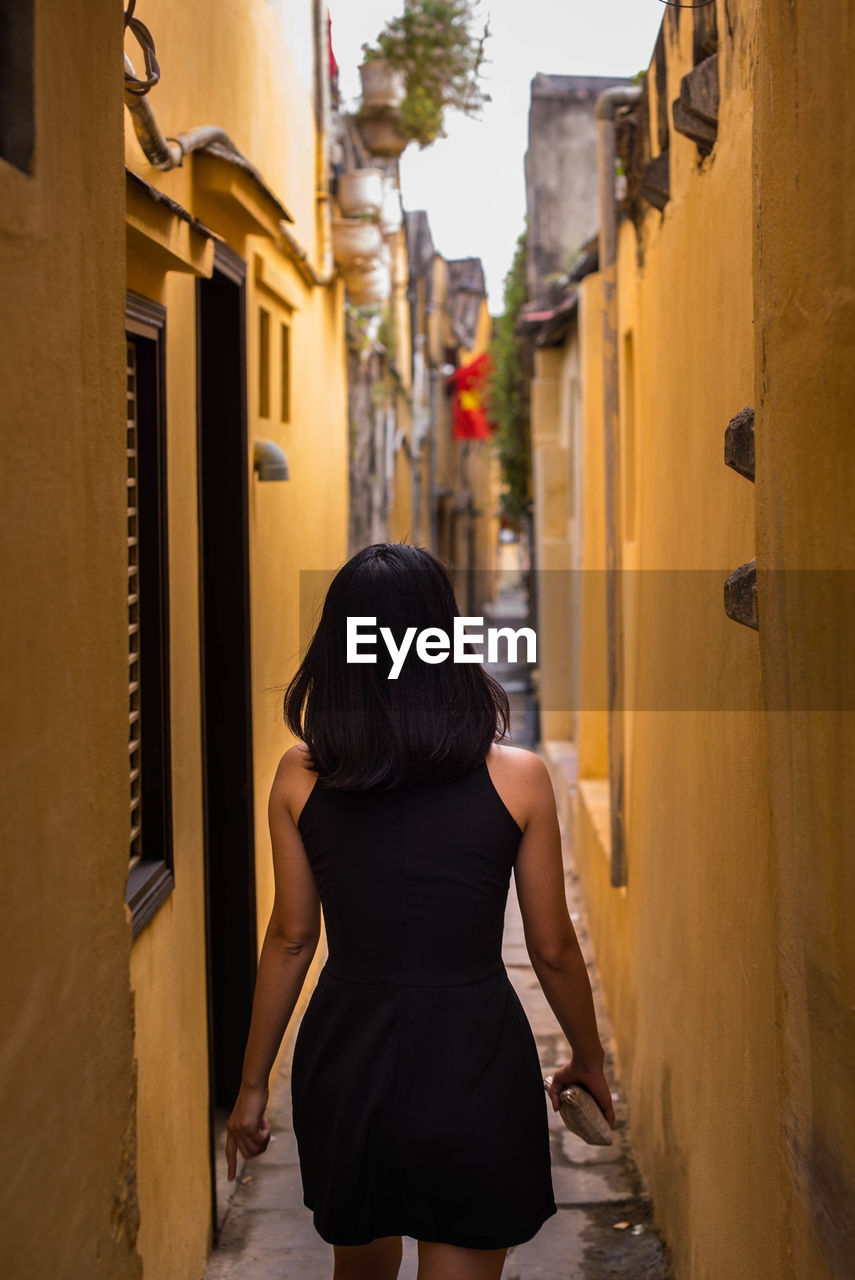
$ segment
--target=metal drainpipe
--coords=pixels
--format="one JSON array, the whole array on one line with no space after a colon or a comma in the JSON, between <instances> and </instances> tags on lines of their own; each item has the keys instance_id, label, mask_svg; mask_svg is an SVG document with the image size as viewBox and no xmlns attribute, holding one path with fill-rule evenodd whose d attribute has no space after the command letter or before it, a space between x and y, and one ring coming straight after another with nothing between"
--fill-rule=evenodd
<instances>
[{"instance_id":1,"label":"metal drainpipe","mask_svg":"<svg viewBox=\"0 0 855 1280\"><path fill-rule=\"evenodd\" d=\"M168 139L162 133L146 97L133 91L126 86L124 94L125 103L131 114L137 138L147 158L154 167L162 171L170 170L181 165L185 155L192 151L206 146L215 141L230 142L224 130L216 126L201 126L177 137ZM124 61L126 76L135 77L135 70L129 57L125 54Z\"/></svg>"},{"instance_id":2,"label":"metal drainpipe","mask_svg":"<svg viewBox=\"0 0 855 1280\"><path fill-rule=\"evenodd\" d=\"M225 130L217 126L200 126L174 138L166 138L162 133L146 96L133 91L125 84L124 99L132 118L136 135L143 151L152 166L161 171L167 171L181 166L185 155L219 141L231 148L233 144ZM323 271L318 271L311 262L307 252L297 241L286 222L281 221L279 227L284 249L292 259L301 275L311 285L326 287L335 279L336 269L332 258L331 235L326 233L324 248L325 263ZM136 78L136 74L131 60L125 55L124 60L126 77ZM329 223L331 214L327 203L324 222Z\"/></svg>"},{"instance_id":3,"label":"metal drainpipe","mask_svg":"<svg viewBox=\"0 0 855 1280\"><path fill-rule=\"evenodd\" d=\"M616 263L617 229L615 186L616 151L615 138L615 114L618 107L636 104L643 90L637 86L615 86L600 94L596 104L600 221L599 244L599 269L603 294L603 401L605 501L607 650L608 672L608 730L611 860L611 883L615 888L626 884L624 817L623 649L620 569L621 565L621 534L618 518L619 478L617 312L616 297Z\"/></svg>"}]
</instances>

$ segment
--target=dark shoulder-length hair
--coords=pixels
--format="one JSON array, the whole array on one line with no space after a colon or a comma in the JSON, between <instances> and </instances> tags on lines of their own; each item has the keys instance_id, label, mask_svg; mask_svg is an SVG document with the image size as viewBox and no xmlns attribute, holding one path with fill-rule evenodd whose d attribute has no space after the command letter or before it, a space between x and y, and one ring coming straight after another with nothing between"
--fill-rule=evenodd
<instances>
[{"instance_id":1,"label":"dark shoulder-length hair","mask_svg":"<svg viewBox=\"0 0 855 1280\"><path fill-rule=\"evenodd\" d=\"M318 784L338 789L392 788L427 777L450 778L470 771L483 762L492 744L508 734L509 708L505 691L477 662L455 663L451 654L441 663L429 664L417 657L414 640L397 679L388 679L392 663L379 629L388 626L399 646L407 628L441 628L452 639L454 619L458 614L452 581L443 560L426 548L400 543L376 543L358 552L338 571L328 589L319 623L303 661L284 694L284 717L291 731L308 746L311 767L318 773ZM377 639L374 649L376 664L346 662L347 617L374 618Z\"/></svg>"}]
</instances>

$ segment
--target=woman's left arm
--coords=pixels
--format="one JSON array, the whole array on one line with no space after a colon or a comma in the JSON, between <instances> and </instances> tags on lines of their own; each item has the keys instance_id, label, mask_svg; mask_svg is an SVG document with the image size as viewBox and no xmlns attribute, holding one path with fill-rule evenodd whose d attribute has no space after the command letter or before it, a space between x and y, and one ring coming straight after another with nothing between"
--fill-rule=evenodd
<instances>
[{"instance_id":1,"label":"woman's left arm","mask_svg":"<svg viewBox=\"0 0 855 1280\"><path fill-rule=\"evenodd\" d=\"M282 757L269 797L268 814L272 845L275 887L274 903L260 954L240 1091L227 1125L226 1152L229 1181L236 1177L237 1151L247 1158L265 1151L270 1139L270 1127L264 1116L269 1094L269 1075L298 1000L320 938L320 905L315 880L289 806L290 786L295 770L304 770L300 751L293 749Z\"/></svg>"}]
</instances>

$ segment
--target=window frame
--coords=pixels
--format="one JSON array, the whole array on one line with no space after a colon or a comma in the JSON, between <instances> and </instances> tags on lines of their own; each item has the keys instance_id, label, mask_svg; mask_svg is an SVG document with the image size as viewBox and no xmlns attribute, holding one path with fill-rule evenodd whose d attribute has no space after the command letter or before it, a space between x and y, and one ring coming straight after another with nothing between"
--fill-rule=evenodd
<instances>
[{"instance_id":1,"label":"window frame","mask_svg":"<svg viewBox=\"0 0 855 1280\"><path fill-rule=\"evenodd\" d=\"M280 319L279 359L279 382L280 400L279 413L280 423L284 425L290 425L292 421L292 327L290 321L286 322Z\"/></svg>"},{"instance_id":2,"label":"window frame","mask_svg":"<svg viewBox=\"0 0 855 1280\"><path fill-rule=\"evenodd\" d=\"M269 308L259 303L258 310L258 418L263 419L270 419L271 415L271 313Z\"/></svg>"},{"instance_id":3,"label":"window frame","mask_svg":"<svg viewBox=\"0 0 855 1280\"><path fill-rule=\"evenodd\" d=\"M139 570L142 588L147 577L150 588L143 618L143 590L140 591L141 723L142 857L129 871L124 899L131 911L133 935L135 939L174 889L172 810L169 625L168 524L166 454L165 369L166 307L128 290L126 302L125 329L127 340L141 339L153 346L137 348L138 374L141 349L144 357L143 375L148 384L138 396L138 459L140 433L147 429L154 441L154 453L144 487L137 467L138 502L144 497L139 509L158 512L139 544ZM154 671L145 677L143 644L156 658ZM151 825L159 857L145 856L152 843ZM153 816L151 803L146 811L145 800L156 796ZM152 700L151 679L155 685Z\"/></svg>"},{"instance_id":4,"label":"window frame","mask_svg":"<svg viewBox=\"0 0 855 1280\"><path fill-rule=\"evenodd\" d=\"M29 177L34 174L36 122L35 17L35 0L16 0L2 6L0 17L0 161Z\"/></svg>"}]
</instances>

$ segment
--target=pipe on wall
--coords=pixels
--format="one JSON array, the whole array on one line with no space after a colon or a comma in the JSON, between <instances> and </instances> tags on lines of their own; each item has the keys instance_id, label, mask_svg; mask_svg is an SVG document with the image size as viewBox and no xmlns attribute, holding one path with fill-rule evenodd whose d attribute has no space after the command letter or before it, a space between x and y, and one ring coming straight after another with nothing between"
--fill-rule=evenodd
<instances>
[{"instance_id":1,"label":"pipe on wall","mask_svg":"<svg viewBox=\"0 0 855 1280\"><path fill-rule=\"evenodd\" d=\"M144 154L153 167L161 171L168 171L181 166L185 155L220 141L232 150L233 145L225 130L217 126L200 126L173 138L165 138L145 94L140 91L134 67L129 57L124 55L125 81L124 99L132 118L136 135ZM299 243L284 220L279 223L281 247L291 259L305 282L313 287L326 287L335 279L336 271L331 258L330 236L326 235L325 254L328 260L324 271L319 271L313 266L308 253ZM329 212L325 216L329 222Z\"/></svg>"},{"instance_id":2,"label":"pipe on wall","mask_svg":"<svg viewBox=\"0 0 855 1280\"><path fill-rule=\"evenodd\" d=\"M623 721L624 709L623 648L620 567L621 563L621 533L618 516L619 486L619 423L616 279L617 219L615 185L616 163L615 120L617 108L637 104L643 92L639 86L613 86L599 95L596 105L600 223L599 240L599 267L603 297L603 399L606 561L606 613L607 635L609 791L610 796L611 882L616 888L625 885L627 878L624 819L624 744Z\"/></svg>"},{"instance_id":3,"label":"pipe on wall","mask_svg":"<svg viewBox=\"0 0 855 1280\"><path fill-rule=\"evenodd\" d=\"M146 158L157 170L166 171L180 166L186 154L220 140L231 146L224 129L216 126L201 126L175 138L166 138L159 127L147 97L130 86L138 82L131 59L125 54L124 58L126 82L124 93L125 104L130 111L136 134Z\"/></svg>"}]
</instances>

